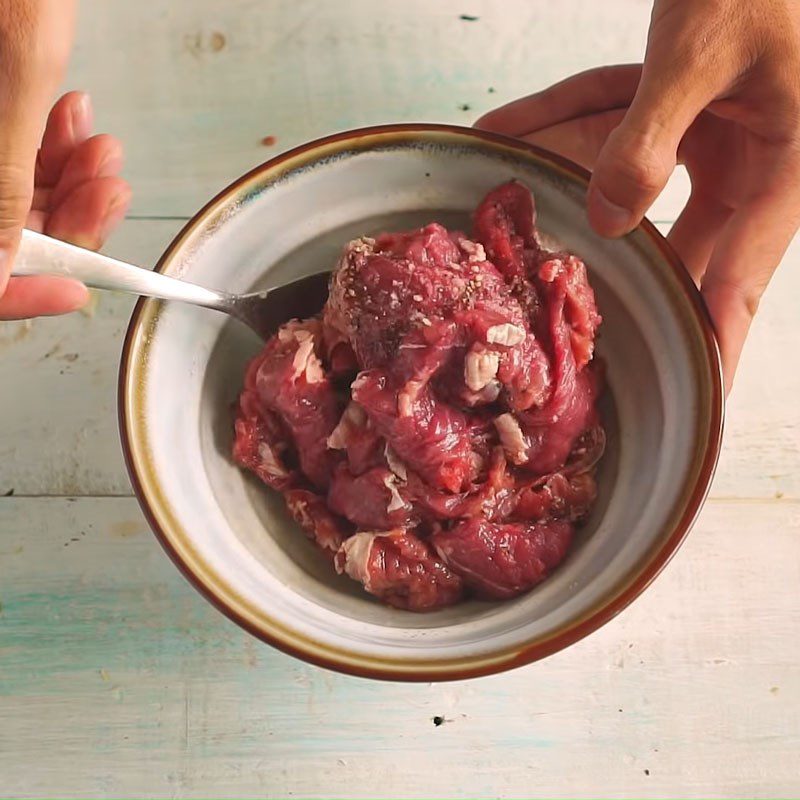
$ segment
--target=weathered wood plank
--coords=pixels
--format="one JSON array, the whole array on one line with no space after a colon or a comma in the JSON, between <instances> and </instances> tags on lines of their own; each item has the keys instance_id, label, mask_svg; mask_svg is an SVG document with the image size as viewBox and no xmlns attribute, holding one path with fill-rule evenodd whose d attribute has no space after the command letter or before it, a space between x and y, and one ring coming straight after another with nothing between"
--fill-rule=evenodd
<instances>
[{"instance_id":1,"label":"weathered wood plank","mask_svg":"<svg viewBox=\"0 0 800 800\"><path fill-rule=\"evenodd\" d=\"M13 490L18 494L127 494L131 491L120 453L116 416L116 383L122 341L135 300L129 296L99 293L91 316L81 313L62 318L0 324L0 407L3 433L0 439L0 494ZM182 223L178 221L138 221L126 223L108 246L108 252L144 265L152 265Z\"/></svg>"},{"instance_id":2,"label":"weathered wood plank","mask_svg":"<svg viewBox=\"0 0 800 800\"><path fill-rule=\"evenodd\" d=\"M99 126L122 137L128 144L128 172L135 188L134 213L142 215L190 215L232 179L278 152L329 133L367 125L411 120L470 124L485 111L592 66L639 60L643 56L650 4L641 0L615 0L599 9L594 0L572 0L555 4L510 0L504 2L447 0L376 4L370 0L328 3L311 0L227 0L196 0L190 4L159 0L132 4L123 0L83 2L77 45L67 85L88 89L94 95ZM655 217L674 220L683 190L679 184L659 204ZM276 144L265 148L262 139L274 135ZM465 22L460 16L468 12L479 19ZM135 52L147 52L132 65Z\"/></svg>"},{"instance_id":3,"label":"weathered wood plank","mask_svg":"<svg viewBox=\"0 0 800 800\"><path fill-rule=\"evenodd\" d=\"M699 525L669 569L641 599L606 628L560 655L510 674L460 684L408 686L350 679L305 666L252 640L218 614L184 583L144 526L132 499L26 499L0 498L0 705L0 770L3 792L11 796L337 797L714 796L794 796L800 789L796 760L800 740L800 612L793 589L800 580L800 506L797 502L709 503ZM438 728L431 721L436 714L447 720Z\"/></svg>"},{"instance_id":4,"label":"weathered wood plank","mask_svg":"<svg viewBox=\"0 0 800 800\"><path fill-rule=\"evenodd\" d=\"M800 792L796 755L800 747L800 618L794 590L800 577L800 431L796 406L800 376L786 358L796 340L800 269L800 242L795 243L767 296L749 341L730 406L726 447L711 498L693 535L665 574L641 600L598 634L543 663L499 677L445 686L372 684L309 668L255 642L219 615L186 585L155 543L131 498L0 498L0 790L9 796L338 797L715 796L793 796ZM84 0L75 55L67 84L93 92L99 127L125 139L136 216L186 216L248 168L289 147L336 130L383 122L427 120L468 124L483 111L590 66L641 58L651 3L644 0L563 0L557 4L491 0L323 3L318 0L200 0L181 4L165 1ZM128 494L130 489L119 452L115 405L117 362L132 299L104 295L93 316L0 325L0 494ZM151 265L182 222L129 219L107 251ZM650 213L653 219L674 220L688 187L681 173Z\"/></svg>"}]
</instances>

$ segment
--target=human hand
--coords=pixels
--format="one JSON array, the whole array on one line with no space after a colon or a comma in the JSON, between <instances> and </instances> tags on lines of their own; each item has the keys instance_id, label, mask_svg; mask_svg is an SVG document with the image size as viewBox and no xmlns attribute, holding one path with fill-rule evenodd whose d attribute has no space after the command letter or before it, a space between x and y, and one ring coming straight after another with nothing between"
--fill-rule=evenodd
<instances>
[{"instance_id":1,"label":"human hand","mask_svg":"<svg viewBox=\"0 0 800 800\"><path fill-rule=\"evenodd\" d=\"M9 278L22 227L26 225L84 246L99 247L112 226L122 216L129 197L127 185L117 177L121 164L121 147L111 137L90 137L92 121L88 97L76 93L65 96L53 107L42 139L42 125L67 62L72 39L75 0L0 0L0 320L67 312L82 306L89 297L84 286L66 278L46 277Z\"/></svg>"},{"instance_id":2,"label":"human hand","mask_svg":"<svg viewBox=\"0 0 800 800\"><path fill-rule=\"evenodd\" d=\"M691 196L668 237L702 291L718 335L728 391L751 322L761 296L800 223L800 11L797 0L753 0L747 4L731 0L655 0L644 64L605 67L578 74L541 92L491 112L476 123L477 127L521 138L557 151L593 170L587 201L590 222L601 235L619 236L632 230L664 187L677 162L685 164L692 180Z\"/></svg>"},{"instance_id":3,"label":"human hand","mask_svg":"<svg viewBox=\"0 0 800 800\"><path fill-rule=\"evenodd\" d=\"M26 220L26 227L89 249L98 250L112 231L123 220L130 201L130 187L119 175L123 162L123 151L119 140L105 134L92 136L92 112L89 95L73 92L62 97L50 112L35 167L35 188L31 209ZM11 277L5 293L0 299L0 319L15 319L33 316L67 313L83 306L89 298L86 288L77 281L57 276Z\"/></svg>"}]
</instances>

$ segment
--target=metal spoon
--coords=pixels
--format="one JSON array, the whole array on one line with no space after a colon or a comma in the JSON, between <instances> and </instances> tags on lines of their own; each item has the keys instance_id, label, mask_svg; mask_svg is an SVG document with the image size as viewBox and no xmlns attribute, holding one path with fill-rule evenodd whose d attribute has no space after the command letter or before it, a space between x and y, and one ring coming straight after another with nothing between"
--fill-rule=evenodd
<instances>
[{"instance_id":1,"label":"metal spoon","mask_svg":"<svg viewBox=\"0 0 800 800\"><path fill-rule=\"evenodd\" d=\"M164 300L175 300L200 306L228 314L248 326L264 340L272 335L281 324L292 318L308 316L320 311L327 297L329 273L319 273L264 291L238 295L215 291L96 253L25 229L12 271L13 276L58 275L74 278L93 288L132 293Z\"/></svg>"}]
</instances>

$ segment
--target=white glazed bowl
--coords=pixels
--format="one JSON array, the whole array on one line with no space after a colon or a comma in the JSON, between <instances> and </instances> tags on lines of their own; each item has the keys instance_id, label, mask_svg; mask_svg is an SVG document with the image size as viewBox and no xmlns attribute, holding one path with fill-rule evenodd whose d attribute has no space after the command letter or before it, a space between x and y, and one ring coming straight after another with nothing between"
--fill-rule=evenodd
<instances>
[{"instance_id":1,"label":"white glazed bowl","mask_svg":"<svg viewBox=\"0 0 800 800\"><path fill-rule=\"evenodd\" d=\"M591 231L584 212L587 173L567 161L524 144L468 129L425 124L369 129L331 137L284 154L243 177L204 208L176 238L157 267L163 273L239 293L331 267L343 243L358 235L437 221L469 229L468 214L488 190L512 177L526 182L534 191L541 229L586 260L604 321L598 350L607 363L609 388L604 406L611 447L600 468L601 494L595 511L563 565L544 583L520 599L500 604L470 602L422 616L392 609L372 600L356 583L338 575L287 517L280 498L243 473L231 462L232 406L240 389L244 366L260 345L247 330L215 313L183 305L141 301L134 312L124 348L119 397L122 440L135 490L155 533L182 571L210 601L252 634L306 660L352 674L404 680L447 680L496 672L551 654L600 627L642 592L680 545L706 496L720 449L723 403L718 349L698 293L666 242L648 222L622 240L602 240Z\"/></svg>"}]
</instances>

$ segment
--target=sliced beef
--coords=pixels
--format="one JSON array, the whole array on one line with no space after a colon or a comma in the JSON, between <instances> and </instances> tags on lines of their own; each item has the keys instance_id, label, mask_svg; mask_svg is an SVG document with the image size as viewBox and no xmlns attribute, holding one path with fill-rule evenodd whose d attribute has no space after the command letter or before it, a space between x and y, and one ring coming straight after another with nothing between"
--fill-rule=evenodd
<instances>
[{"instance_id":1,"label":"sliced beef","mask_svg":"<svg viewBox=\"0 0 800 800\"><path fill-rule=\"evenodd\" d=\"M597 487L595 479L591 472L582 473L569 477L561 471L550 476L540 484L519 489L515 496L515 503L510 519L521 521L539 521L557 518L566 518L574 521L582 519L588 514L597 497Z\"/></svg>"},{"instance_id":2,"label":"sliced beef","mask_svg":"<svg viewBox=\"0 0 800 800\"><path fill-rule=\"evenodd\" d=\"M562 560L566 554L573 535L573 525L566 520L555 520L533 524L501 524L475 518L457 524L449 530L435 533L431 538L431 543L443 562L464 580L465 584L481 597L493 599L509 599L524 593L543 580Z\"/></svg>"},{"instance_id":3,"label":"sliced beef","mask_svg":"<svg viewBox=\"0 0 800 800\"><path fill-rule=\"evenodd\" d=\"M235 423L235 434L233 452L233 459L243 467L250 470L267 485L279 491L291 486L297 475L284 461L284 457L291 454L291 445L288 435L276 415L265 409L248 413L242 409ZM256 394L247 392L248 400L242 402L243 407L249 405L250 396Z\"/></svg>"},{"instance_id":4,"label":"sliced beef","mask_svg":"<svg viewBox=\"0 0 800 800\"><path fill-rule=\"evenodd\" d=\"M345 247L330 283L330 296L319 318L285 324L248 368L235 422L234 459L284 496L292 516L325 553L335 557L336 568L362 583L367 591L395 607L420 611L447 606L470 594L505 600L529 589L553 571L566 554L575 528L589 513L598 493L594 474L606 442L596 406L604 378L593 352L600 319L584 263L571 253L546 250L537 236L534 200L528 188L513 181L490 192L475 212L472 239L434 223L417 230L356 239Z\"/></svg>"},{"instance_id":5,"label":"sliced beef","mask_svg":"<svg viewBox=\"0 0 800 800\"><path fill-rule=\"evenodd\" d=\"M353 526L343 519L330 512L324 498L312 492L301 489L292 489L285 492L284 497L290 514L311 539L327 554L332 557L336 554L343 543L353 532Z\"/></svg>"},{"instance_id":6,"label":"sliced beef","mask_svg":"<svg viewBox=\"0 0 800 800\"><path fill-rule=\"evenodd\" d=\"M603 320L597 311L594 294L589 282L585 264L573 255L565 254L556 257L550 256L538 268L538 278L551 284L560 282L564 293L564 318L569 327L571 344L577 371L582 369L592 360L596 331Z\"/></svg>"},{"instance_id":7,"label":"sliced beef","mask_svg":"<svg viewBox=\"0 0 800 800\"><path fill-rule=\"evenodd\" d=\"M281 420L290 438L303 474L318 488L327 487L333 467L338 459L336 452L328 447L327 441L337 424L342 412L341 405L319 358L317 347L321 346L321 329L317 320L303 323L288 323L267 344L248 372L252 385L249 391L254 393L254 399L259 411L270 412Z\"/></svg>"},{"instance_id":8,"label":"sliced beef","mask_svg":"<svg viewBox=\"0 0 800 800\"><path fill-rule=\"evenodd\" d=\"M427 383L421 386L413 382L398 385L387 375L376 370L361 374L353 386L353 396L365 410L373 424L400 458L434 487L459 492L470 479L475 470L467 420L463 411L438 401Z\"/></svg>"},{"instance_id":9,"label":"sliced beef","mask_svg":"<svg viewBox=\"0 0 800 800\"><path fill-rule=\"evenodd\" d=\"M509 283L523 283L528 276L528 266L538 253L535 226L535 208L531 192L521 183L513 181L498 187L487 195L477 209L474 216L475 238L482 243L489 259L504 276Z\"/></svg>"},{"instance_id":10,"label":"sliced beef","mask_svg":"<svg viewBox=\"0 0 800 800\"><path fill-rule=\"evenodd\" d=\"M442 334L441 322L449 322L445 354L436 367L448 373L449 394L467 406L494 401L503 387L515 408L526 408L544 398L549 384L549 364L540 344L529 332L528 317L501 274L486 258L484 247L457 233L448 233L442 226L433 224L413 233L385 235L376 239L363 238L348 244L331 283L331 294L323 316L326 343L334 351L349 342L362 368L390 367L393 373L403 370L398 360L409 361L409 352L438 346L424 340L425 327L430 335Z\"/></svg>"},{"instance_id":11,"label":"sliced beef","mask_svg":"<svg viewBox=\"0 0 800 800\"><path fill-rule=\"evenodd\" d=\"M359 475L374 467L384 464L385 441L369 420L362 406L352 400L345 410L336 427L328 438L327 443L329 448L346 452L349 468L352 474Z\"/></svg>"},{"instance_id":12,"label":"sliced beef","mask_svg":"<svg viewBox=\"0 0 800 800\"><path fill-rule=\"evenodd\" d=\"M494 312L501 318L519 325L524 325L524 316L519 304L511 302L503 276L486 260L483 247L458 233L450 233L439 224L431 224L420 230L402 234L386 234L377 239L361 238L347 245L332 279L330 296L323 317L326 328L338 334L340 340L350 343L362 368L390 365L404 334L428 321L449 318L456 311L475 307ZM329 340L336 341L334 334L328 334Z\"/></svg>"},{"instance_id":13,"label":"sliced beef","mask_svg":"<svg viewBox=\"0 0 800 800\"><path fill-rule=\"evenodd\" d=\"M414 513L414 508L400 479L387 468L377 467L356 476L351 473L347 465L343 464L335 471L328 494L328 504L333 511L344 516L359 527L374 530L385 530L397 527L407 527L417 523Z\"/></svg>"},{"instance_id":14,"label":"sliced beef","mask_svg":"<svg viewBox=\"0 0 800 800\"><path fill-rule=\"evenodd\" d=\"M539 279L543 288L554 374L554 381L551 395L542 407L499 417L499 434L511 461L536 474L546 474L556 471L565 463L577 440L586 430L597 426L598 420L595 406L600 387L597 373L589 366L579 368L572 342L586 333L577 334L567 318L568 298L573 272L562 261L546 261L547 268ZM580 356L585 357L586 346L584 342L579 347Z\"/></svg>"},{"instance_id":15,"label":"sliced beef","mask_svg":"<svg viewBox=\"0 0 800 800\"><path fill-rule=\"evenodd\" d=\"M360 532L345 541L336 557L336 570L362 583L367 591L394 607L414 611L427 611L454 604L463 597L463 580L443 563L430 546L412 533L401 529L381 532Z\"/></svg>"}]
</instances>

